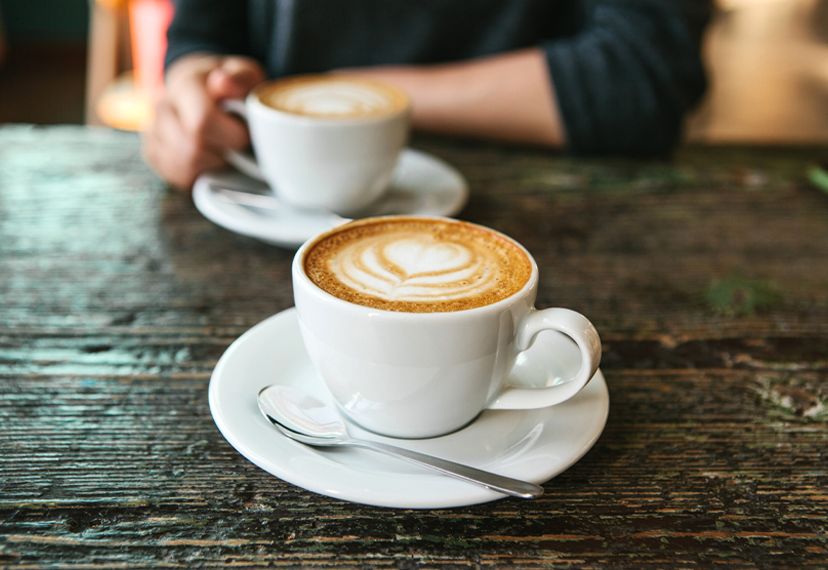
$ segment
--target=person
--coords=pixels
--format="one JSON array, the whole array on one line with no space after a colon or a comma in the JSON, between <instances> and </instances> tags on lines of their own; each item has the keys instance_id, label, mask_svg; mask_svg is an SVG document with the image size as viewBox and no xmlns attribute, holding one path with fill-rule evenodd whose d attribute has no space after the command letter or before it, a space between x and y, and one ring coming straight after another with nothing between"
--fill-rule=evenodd
<instances>
[{"instance_id":1,"label":"person","mask_svg":"<svg viewBox=\"0 0 828 570\"><path fill-rule=\"evenodd\" d=\"M143 155L152 168L173 187L188 189L200 173L224 165L223 152L250 144L245 124L220 109L222 99L243 98L254 85L268 78L335 70L387 80L407 90L412 99L412 128L417 131L559 148L582 154L655 155L669 152L680 139L684 115L701 99L707 83L699 48L710 13L708 0L421 0L176 0L174 18L169 28L164 97L157 103L154 122L143 134Z\"/></svg>"}]
</instances>

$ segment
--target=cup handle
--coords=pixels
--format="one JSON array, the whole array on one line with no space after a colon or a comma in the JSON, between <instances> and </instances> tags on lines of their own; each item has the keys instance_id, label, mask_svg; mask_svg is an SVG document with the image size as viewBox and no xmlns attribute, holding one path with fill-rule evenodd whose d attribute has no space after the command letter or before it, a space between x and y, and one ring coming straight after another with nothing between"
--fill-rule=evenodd
<instances>
[{"instance_id":1,"label":"cup handle","mask_svg":"<svg viewBox=\"0 0 828 570\"><path fill-rule=\"evenodd\" d=\"M266 182L264 176L257 163L255 158L251 153L238 151L231 149L226 149L223 154L226 161L242 173L254 179ZM220 107L226 111L237 116L247 123L247 115L245 101L238 99L226 99L220 102Z\"/></svg>"},{"instance_id":2,"label":"cup handle","mask_svg":"<svg viewBox=\"0 0 828 570\"><path fill-rule=\"evenodd\" d=\"M581 356L581 366L579 372L570 380L554 386L534 388L520 388L507 386L487 408L492 409L533 409L551 406L565 401L577 394L589 381L597 371L601 357L601 343L597 331L590 321L577 312L562 308L552 308L541 310L532 310L519 324L515 341L516 349L521 352L529 349L540 331L549 330L561 332L573 339L579 348Z\"/></svg>"}]
</instances>

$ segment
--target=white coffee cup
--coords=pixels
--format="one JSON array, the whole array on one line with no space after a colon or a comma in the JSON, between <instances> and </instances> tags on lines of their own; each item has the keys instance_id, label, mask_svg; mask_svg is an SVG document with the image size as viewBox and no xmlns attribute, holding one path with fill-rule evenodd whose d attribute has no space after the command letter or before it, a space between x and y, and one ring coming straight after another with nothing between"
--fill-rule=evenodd
<instances>
[{"instance_id":1,"label":"white coffee cup","mask_svg":"<svg viewBox=\"0 0 828 570\"><path fill-rule=\"evenodd\" d=\"M226 154L228 161L242 172L267 183L279 199L294 207L326 210L345 216L353 216L380 198L388 187L399 156L407 142L410 118L410 100L402 90L380 82L348 75L321 74L289 77L266 82L255 87L244 101L228 100L223 102L224 108L243 117L249 126L255 158L232 150Z\"/></svg>"},{"instance_id":2,"label":"white coffee cup","mask_svg":"<svg viewBox=\"0 0 828 570\"><path fill-rule=\"evenodd\" d=\"M601 342L593 325L580 314L564 308L534 309L538 283L538 268L532 257L521 245L493 230L451 219L396 216L361 220L343 225L309 240L295 254L292 271L295 302L303 340L314 365L343 413L358 425L377 433L398 438L426 438L450 433L470 423L483 409L532 409L556 405L576 395L596 373L601 357ZM514 282L517 289L496 302L462 308L468 299L460 297L461 310L442 312L410 312L397 310L396 300L378 302L381 308L362 305L337 291L338 298L315 283L319 257L327 268L340 266L324 257L326 249L353 230L375 232L384 245L361 244L357 271L367 270L367 282L383 271L374 261L394 261L397 249L402 252L417 250L400 232L400 237L387 238L384 223L434 223L443 228L484 232L485 238L513 248L526 267L520 280ZM522 388L508 385L508 378L519 354L530 347L538 333L549 330L567 335L577 344L582 364L576 376L552 387ZM449 248L427 246L418 250L418 262L430 256L445 268L452 265L450 249L463 250L463 236ZM352 265L345 265L343 281L351 278Z\"/></svg>"}]
</instances>

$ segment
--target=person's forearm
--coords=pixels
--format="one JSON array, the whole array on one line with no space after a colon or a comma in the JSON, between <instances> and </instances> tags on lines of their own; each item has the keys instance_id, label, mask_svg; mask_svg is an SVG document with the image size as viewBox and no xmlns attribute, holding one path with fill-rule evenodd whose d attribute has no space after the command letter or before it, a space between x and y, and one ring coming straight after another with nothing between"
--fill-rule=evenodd
<instances>
[{"instance_id":1,"label":"person's forearm","mask_svg":"<svg viewBox=\"0 0 828 570\"><path fill-rule=\"evenodd\" d=\"M470 61L430 66L411 66L364 68L348 70L394 83L408 91L412 99L412 122L414 129L429 132L558 147L566 145L566 137L543 52L539 49L530 49Z\"/></svg>"}]
</instances>

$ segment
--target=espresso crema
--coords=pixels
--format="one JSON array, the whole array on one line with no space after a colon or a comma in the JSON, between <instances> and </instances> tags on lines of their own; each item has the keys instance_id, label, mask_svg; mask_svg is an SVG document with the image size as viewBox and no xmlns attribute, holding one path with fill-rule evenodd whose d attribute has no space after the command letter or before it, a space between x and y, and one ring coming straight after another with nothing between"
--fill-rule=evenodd
<instances>
[{"instance_id":1,"label":"espresso crema","mask_svg":"<svg viewBox=\"0 0 828 570\"><path fill-rule=\"evenodd\" d=\"M408 108L409 102L407 94L393 86L367 79L338 75L315 75L289 78L267 83L256 88L255 93L259 100L265 105L284 112L311 117L346 119L364 119L396 115Z\"/></svg>"},{"instance_id":2,"label":"espresso crema","mask_svg":"<svg viewBox=\"0 0 828 570\"><path fill-rule=\"evenodd\" d=\"M495 232L468 223L435 219L399 217L352 222L323 237L306 251L303 261L305 273L318 287L337 298L356 304L390 311L419 313L461 311L491 304L513 295L525 286L532 274L532 264L524 251L510 240Z\"/></svg>"}]
</instances>

